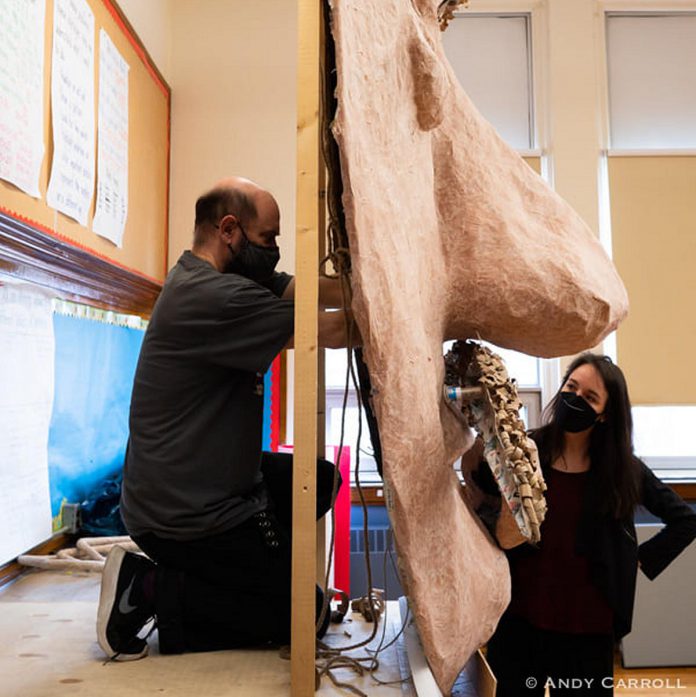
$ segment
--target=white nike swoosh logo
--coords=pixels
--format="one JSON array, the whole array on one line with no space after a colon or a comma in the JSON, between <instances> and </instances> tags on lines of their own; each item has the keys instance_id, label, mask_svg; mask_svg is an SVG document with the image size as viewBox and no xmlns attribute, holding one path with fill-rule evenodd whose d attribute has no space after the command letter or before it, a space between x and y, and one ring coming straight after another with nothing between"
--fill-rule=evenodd
<instances>
[{"instance_id":1,"label":"white nike swoosh logo","mask_svg":"<svg viewBox=\"0 0 696 697\"><path fill-rule=\"evenodd\" d=\"M130 604L129 599L130 594L132 590L133 584L136 576L133 576L129 585L122 595L120 599L119 606L119 611L123 614L128 614L138 608L136 606Z\"/></svg>"}]
</instances>

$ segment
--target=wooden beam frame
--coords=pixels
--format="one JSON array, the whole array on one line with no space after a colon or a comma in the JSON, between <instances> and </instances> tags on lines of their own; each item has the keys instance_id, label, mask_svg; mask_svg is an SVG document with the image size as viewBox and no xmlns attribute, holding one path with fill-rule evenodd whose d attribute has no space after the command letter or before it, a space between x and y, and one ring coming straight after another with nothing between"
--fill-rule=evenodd
<instances>
[{"instance_id":1,"label":"wooden beam frame","mask_svg":"<svg viewBox=\"0 0 696 697\"><path fill-rule=\"evenodd\" d=\"M320 195L320 173L322 166L320 139L320 61L322 45L322 26L321 3L316 0L298 0L297 136L296 278L295 299L295 345L293 507L291 665L291 693L293 697L307 697L315 692L315 598L317 529L315 524L317 435L318 277L319 239L320 222L323 218L324 200Z\"/></svg>"}]
</instances>

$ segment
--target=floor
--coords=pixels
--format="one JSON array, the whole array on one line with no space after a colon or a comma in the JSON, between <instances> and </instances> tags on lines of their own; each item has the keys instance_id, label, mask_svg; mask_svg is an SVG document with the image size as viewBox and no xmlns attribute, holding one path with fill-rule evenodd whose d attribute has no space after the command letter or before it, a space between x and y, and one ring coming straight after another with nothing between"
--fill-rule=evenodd
<instances>
[{"instance_id":1,"label":"floor","mask_svg":"<svg viewBox=\"0 0 696 697\"><path fill-rule=\"evenodd\" d=\"M128 663L105 663L95 637L95 619L100 580L100 575L49 571L32 571L0 590L0 673L2 680L0 691L3 697L137 697L145 695L162 695L167 697L285 697L290 694L290 664L275 651L232 651L174 656L160 656L154 640L147 659ZM696 668L648 669L625 671L617 660L615 679L616 694L626 697L696 697ZM349 683L372 697L416 697L411 681L401 679L409 673L403 642L399 640L380 655L380 667L376 675L383 685L368 675L359 676L345 668L335 672L338 679ZM345 645L367 636L372 626L362 621L359 615L340 625L334 625L329 643ZM396 603L390 603L384 630L385 644L399 632L401 620ZM351 695L349 691L337 687L325 676L317 695ZM366 655L360 648L352 654ZM378 644L380 633L370 646ZM455 695L463 693L455 687Z\"/></svg>"},{"instance_id":2,"label":"floor","mask_svg":"<svg viewBox=\"0 0 696 697\"><path fill-rule=\"evenodd\" d=\"M683 697L696 697L696 667L686 668L681 667L669 668L624 669L621 665L620 658L617 654L615 661L615 673L614 678L615 694L625 697L666 697L670 696Z\"/></svg>"},{"instance_id":3,"label":"floor","mask_svg":"<svg viewBox=\"0 0 696 697\"><path fill-rule=\"evenodd\" d=\"M168 697L285 697L290 694L290 662L282 658L277 650L231 651L169 656L159 655L154 634L149 655L143 660L125 663L106 663L96 641L95 622L100 575L47 571L31 571L0 591L0 625L3 629L0 641L0 694L4 697L130 697L148 695L164 695ZM375 677L389 685L380 684L368 675L358 676L348 668L333 671L339 681L348 682L372 697L416 697L410 681L401 682L402 675L409 675L402 647L395 645L380 655L380 666ZM358 616L333 627L327 643L338 645L355 643L368 636L372 628ZM398 603L391 605L385 624L385 644L397 634L401 626ZM335 687L328 677L323 677L318 696L349 695L349 691ZM381 638L381 631L369 646L374 647ZM349 655L366 655L362 648Z\"/></svg>"}]
</instances>

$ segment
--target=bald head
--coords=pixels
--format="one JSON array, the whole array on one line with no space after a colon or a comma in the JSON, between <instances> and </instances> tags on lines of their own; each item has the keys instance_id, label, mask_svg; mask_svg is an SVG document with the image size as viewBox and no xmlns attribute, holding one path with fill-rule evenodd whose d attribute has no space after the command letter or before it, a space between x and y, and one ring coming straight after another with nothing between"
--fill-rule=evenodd
<instances>
[{"instance_id":1,"label":"bald head","mask_svg":"<svg viewBox=\"0 0 696 697\"><path fill-rule=\"evenodd\" d=\"M221 217L227 214L233 214L244 224L254 219L257 213L253 198L244 189L218 185L198 198L195 208L195 226L198 233L202 234L205 228L217 225Z\"/></svg>"},{"instance_id":2,"label":"bald head","mask_svg":"<svg viewBox=\"0 0 696 697\"><path fill-rule=\"evenodd\" d=\"M268 215L278 215L279 212L276 200L270 193L251 180L241 177L233 176L220 180L214 187L232 191L236 191L248 198L254 210L254 217L265 217Z\"/></svg>"},{"instance_id":3,"label":"bald head","mask_svg":"<svg viewBox=\"0 0 696 697\"><path fill-rule=\"evenodd\" d=\"M222 216L229 213L236 215L244 225L250 223L257 217L260 209L277 213L278 209L276 201L270 193L251 180L241 177L234 176L222 179L216 183L212 189L200 197L196 204L196 218L195 223L197 227L207 222L215 225Z\"/></svg>"},{"instance_id":4,"label":"bald head","mask_svg":"<svg viewBox=\"0 0 696 697\"><path fill-rule=\"evenodd\" d=\"M250 196L259 191L264 191L258 184L246 178L235 176L230 176L220 180L214 185L213 189L231 189L238 190Z\"/></svg>"},{"instance_id":5,"label":"bald head","mask_svg":"<svg viewBox=\"0 0 696 697\"><path fill-rule=\"evenodd\" d=\"M252 237L256 237L256 232L265 234L255 241L265 244L275 244L274 239L278 234L279 208L272 194L252 181L243 177L233 176L222 179L215 184L213 188L201 196L196 203L196 210L194 236L194 246L205 244L215 233L222 219L226 216L233 216ZM268 231L275 232L269 235Z\"/></svg>"}]
</instances>

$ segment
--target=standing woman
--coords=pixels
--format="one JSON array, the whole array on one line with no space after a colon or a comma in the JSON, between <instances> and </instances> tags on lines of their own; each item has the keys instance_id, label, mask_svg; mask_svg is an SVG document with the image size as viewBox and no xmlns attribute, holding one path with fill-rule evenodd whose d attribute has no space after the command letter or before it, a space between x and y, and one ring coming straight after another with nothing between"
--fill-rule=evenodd
<instances>
[{"instance_id":1,"label":"standing woman","mask_svg":"<svg viewBox=\"0 0 696 697\"><path fill-rule=\"evenodd\" d=\"M565 376L562 387L545 411L546 425L533 432L548 488L546 496L548 507L538 547L526 544L509 551L512 591L511 602L488 645L487 658L498 680L498 697L543 696L546 684L553 695L612 695L614 643L630 631L638 566L651 581L696 537L696 513L633 454L631 405L623 372L607 357L586 353L573 360ZM666 523L662 531L638 547L632 516L639 504Z\"/></svg>"}]
</instances>

